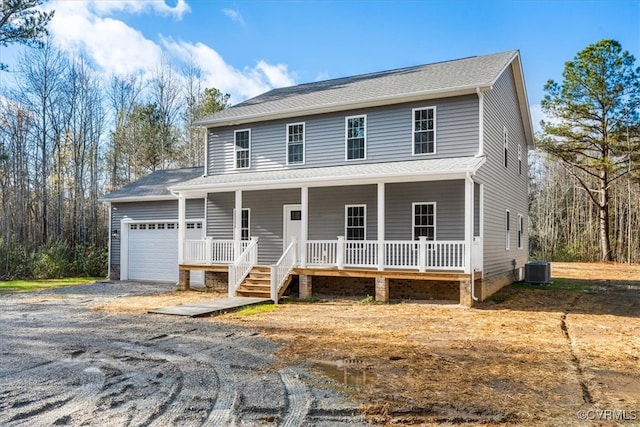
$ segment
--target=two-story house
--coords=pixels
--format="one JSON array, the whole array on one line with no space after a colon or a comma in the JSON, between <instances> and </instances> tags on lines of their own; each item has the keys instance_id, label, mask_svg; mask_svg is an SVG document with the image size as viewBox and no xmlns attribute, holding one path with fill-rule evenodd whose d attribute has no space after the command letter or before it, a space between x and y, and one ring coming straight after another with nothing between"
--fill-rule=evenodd
<instances>
[{"instance_id":1,"label":"two-story house","mask_svg":"<svg viewBox=\"0 0 640 427\"><path fill-rule=\"evenodd\" d=\"M207 129L205 168L158 172L104 197L111 206L110 272L122 279L179 279L183 288L204 277L228 288L230 295L267 295L276 301L293 277L297 278L301 298L316 292L364 295L375 294L377 300L405 298L457 299L466 306L486 297L505 285L521 278L528 255L527 213L528 203L528 152L534 142L520 55L515 51L487 55L293 86L272 90L203 119L199 124Z\"/></svg>"}]
</instances>

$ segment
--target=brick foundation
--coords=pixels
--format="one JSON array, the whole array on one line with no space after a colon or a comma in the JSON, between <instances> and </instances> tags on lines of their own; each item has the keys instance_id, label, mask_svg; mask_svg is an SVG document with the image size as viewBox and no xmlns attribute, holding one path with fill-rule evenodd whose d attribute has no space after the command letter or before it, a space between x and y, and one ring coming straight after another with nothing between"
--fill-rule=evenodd
<instances>
[{"instance_id":1,"label":"brick foundation","mask_svg":"<svg viewBox=\"0 0 640 427\"><path fill-rule=\"evenodd\" d=\"M382 277L375 277L375 300L378 302L389 302L389 279Z\"/></svg>"},{"instance_id":2,"label":"brick foundation","mask_svg":"<svg viewBox=\"0 0 640 427\"><path fill-rule=\"evenodd\" d=\"M482 281L476 281L476 285L475 294L481 301L486 299L498 291L503 287L512 284L515 280L515 279L520 277L522 273L517 269L514 278L514 273L511 271L483 278Z\"/></svg>"},{"instance_id":3,"label":"brick foundation","mask_svg":"<svg viewBox=\"0 0 640 427\"><path fill-rule=\"evenodd\" d=\"M205 286L207 291L226 292L228 291L228 272L223 272L205 271Z\"/></svg>"},{"instance_id":4,"label":"brick foundation","mask_svg":"<svg viewBox=\"0 0 640 427\"><path fill-rule=\"evenodd\" d=\"M110 267L110 274L109 279L112 280L120 280L120 264L111 264Z\"/></svg>"},{"instance_id":5,"label":"brick foundation","mask_svg":"<svg viewBox=\"0 0 640 427\"><path fill-rule=\"evenodd\" d=\"M421 280L395 279L390 279L390 299L393 300L447 300L458 301L460 289L458 281L444 282Z\"/></svg>"},{"instance_id":6,"label":"brick foundation","mask_svg":"<svg viewBox=\"0 0 640 427\"><path fill-rule=\"evenodd\" d=\"M354 296L363 297L375 295L375 278L335 277L313 276L313 290L315 294L329 295L334 296ZM302 276L301 274L300 292L302 300Z\"/></svg>"},{"instance_id":7,"label":"brick foundation","mask_svg":"<svg viewBox=\"0 0 640 427\"><path fill-rule=\"evenodd\" d=\"M314 281L312 276L306 275L300 275L298 281L298 291L300 299L307 299L311 298L312 294L312 286Z\"/></svg>"},{"instance_id":8,"label":"brick foundation","mask_svg":"<svg viewBox=\"0 0 640 427\"><path fill-rule=\"evenodd\" d=\"M469 279L459 281L459 302L461 306L471 307L473 304L471 285L471 280Z\"/></svg>"},{"instance_id":9,"label":"brick foundation","mask_svg":"<svg viewBox=\"0 0 640 427\"><path fill-rule=\"evenodd\" d=\"M190 289L190 271L188 270L184 270L180 269L179 272L179 278L178 289L182 291L185 291Z\"/></svg>"}]
</instances>

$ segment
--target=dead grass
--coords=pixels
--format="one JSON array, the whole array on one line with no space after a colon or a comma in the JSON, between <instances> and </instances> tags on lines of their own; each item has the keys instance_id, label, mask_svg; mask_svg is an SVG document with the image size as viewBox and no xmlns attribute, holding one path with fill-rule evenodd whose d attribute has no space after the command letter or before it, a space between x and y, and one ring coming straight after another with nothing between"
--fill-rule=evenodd
<instances>
[{"instance_id":1,"label":"dead grass","mask_svg":"<svg viewBox=\"0 0 640 427\"><path fill-rule=\"evenodd\" d=\"M146 313L151 310L163 307L173 306L200 302L210 300L216 298L222 298L227 296L227 293L213 292L207 292L199 290L190 290L188 291L175 291L156 295L124 297L115 300L105 304L95 305L93 309L116 313L139 314Z\"/></svg>"},{"instance_id":2,"label":"dead grass","mask_svg":"<svg viewBox=\"0 0 640 427\"><path fill-rule=\"evenodd\" d=\"M421 303L380 304L360 304L352 299L282 304L275 310L243 317L232 313L210 319L247 326L282 344L279 354L280 365L305 364L317 373L317 382L346 391L361 403L363 411L371 421L383 424L421 424L576 426L586 424L578 416L578 411L592 409L637 411L640 405L640 265L552 263L552 276L581 284L563 289L546 289L542 287L508 287L471 310L459 306ZM111 311L144 312L151 308L211 298L211 294L177 292L154 297L123 298L100 308Z\"/></svg>"}]
</instances>

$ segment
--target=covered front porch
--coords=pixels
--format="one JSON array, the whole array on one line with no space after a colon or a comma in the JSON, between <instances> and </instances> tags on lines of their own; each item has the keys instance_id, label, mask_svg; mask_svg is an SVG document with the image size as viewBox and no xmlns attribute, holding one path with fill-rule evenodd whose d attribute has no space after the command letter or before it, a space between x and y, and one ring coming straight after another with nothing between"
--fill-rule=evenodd
<instances>
[{"instance_id":1,"label":"covered front porch","mask_svg":"<svg viewBox=\"0 0 640 427\"><path fill-rule=\"evenodd\" d=\"M444 280L463 281L470 285L482 269L482 186L474 181L472 175L483 159L468 159L468 164L458 158L455 167L442 160L403 162L395 170L390 164L335 167L327 168L313 180L297 171L273 171L221 177L203 177L200 183L173 190L179 201L179 260L181 277L188 281L188 270L227 271L228 291L231 297L243 292L246 284L249 290L268 286L271 299L277 302L293 275L304 277L316 275L349 277L374 273L381 281L394 275L410 275L412 280ZM186 198L205 197L206 209L203 239L185 240L183 222Z\"/></svg>"}]
</instances>

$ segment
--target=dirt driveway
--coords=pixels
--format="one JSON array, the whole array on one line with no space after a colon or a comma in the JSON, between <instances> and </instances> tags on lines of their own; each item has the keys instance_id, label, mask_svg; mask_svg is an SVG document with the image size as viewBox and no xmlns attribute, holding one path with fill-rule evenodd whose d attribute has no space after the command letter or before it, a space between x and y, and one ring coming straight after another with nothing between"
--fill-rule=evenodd
<instances>
[{"instance_id":1,"label":"dirt driveway","mask_svg":"<svg viewBox=\"0 0 640 427\"><path fill-rule=\"evenodd\" d=\"M183 303L209 297L200 293L166 292L174 287L150 288L138 297L125 284L67 289L54 294L0 296L0 425L233 425L318 425L365 424L358 411L366 413L366 422L384 424L448 425L603 426L640 426L640 266L553 263L553 286L510 286L475 308L407 301L384 305L363 301L333 299L283 304L270 311L248 316L229 314L213 318L192 320L143 314L158 305Z\"/></svg>"},{"instance_id":2,"label":"dirt driveway","mask_svg":"<svg viewBox=\"0 0 640 427\"><path fill-rule=\"evenodd\" d=\"M356 425L365 424L356 406L346 394L311 385L314 380L307 371L295 366L274 367L274 353L279 347L253 329L229 324L149 314L120 314L91 309L98 305L135 298L135 294L158 294L173 290L175 285L112 283L81 286L43 293L0 295L0 426L93 425L97 426L152 425L158 426L233 425Z\"/></svg>"}]
</instances>

